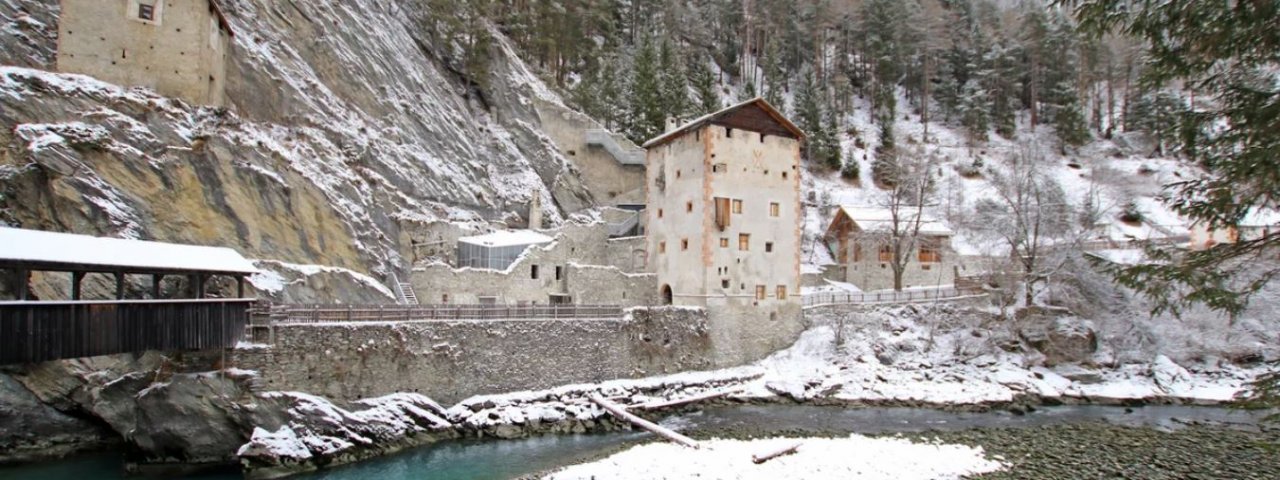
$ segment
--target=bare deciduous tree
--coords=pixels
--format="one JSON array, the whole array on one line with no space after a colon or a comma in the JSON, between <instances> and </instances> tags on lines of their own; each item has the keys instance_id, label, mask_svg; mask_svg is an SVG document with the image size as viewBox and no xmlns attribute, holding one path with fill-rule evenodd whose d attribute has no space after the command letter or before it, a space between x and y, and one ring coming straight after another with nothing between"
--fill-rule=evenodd
<instances>
[{"instance_id":1,"label":"bare deciduous tree","mask_svg":"<svg viewBox=\"0 0 1280 480\"><path fill-rule=\"evenodd\" d=\"M993 172L991 182L995 189L996 197L980 200L975 207L977 222L989 233L998 237L1007 245L1014 264L1020 267L1024 289L1024 301L1027 306L1032 305L1039 285L1047 283L1052 274L1062 267L1066 254L1079 248L1083 233L1061 186L1044 171L1045 157L1035 144L1015 152L1008 160L1008 169L1004 172Z\"/></svg>"},{"instance_id":2,"label":"bare deciduous tree","mask_svg":"<svg viewBox=\"0 0 1280 480\"><path fill-rule=\"evenodd\" d=\"M907 266L911 261L918 246L922 226L924 222L924 209L932 200L935 194L935 184L932 165L922 154L909 159L905 155L896 160L886 174L892 186L883 196L880 205L888 214L887 221L876 231L868 233L879 237L878 244L891 250L891 257L888 262L893 274L894 291L903 290L903 278Z\"/></svg>"}]
</instances>

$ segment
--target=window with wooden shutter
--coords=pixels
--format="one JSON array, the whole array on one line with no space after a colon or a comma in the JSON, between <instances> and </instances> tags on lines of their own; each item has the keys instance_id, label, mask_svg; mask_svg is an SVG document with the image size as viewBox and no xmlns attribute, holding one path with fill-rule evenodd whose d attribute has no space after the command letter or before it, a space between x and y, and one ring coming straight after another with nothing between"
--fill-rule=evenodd
<instances>
[{"instance_id":1,"label":"window with wooden shutter","mask_svg":"<svg viewBox=\"0 0 1280 480\"><path fill-rule=\"evenodd\" d=\"M739 234L739 251L749 251L749 244L750 234Z\"/></svg>"},{"instance_id":2,"label":"window with wooden shutter","mask_svg":"<svg viewBox=\"0 0 1280 480\"><path fill-rule=\"evenodd\" d=\"M756 285L756 300L762 300L766 298L766 285Z\"/></svg>"},{"instance_id":3,"label":"window with wooden shutter","mask_svg":"<svg viewBox=\"0 0 1280 480\"><path fill-rule=\"evenodd\" d=\"M781 300L785 300L787 297L786 285L778 285L776 288L776 295L777 299Z\"/></svg>"},{"instance_id":4,"label":"window with wooden shutter","mask_svg":"<svg viewBox=\"0 0 1280 480\"><path fill-rule=\"evenodd\" d=\"M780 204L775 202L770 203L770 217L780 217Z\"/></svg>"},{"instance_id":5,"label":"window with wooden shutter","mask_svg":"<svg viewBox=\"0 0 1280 480\"><path fill-rule=\"evenodd\" d=\"M741 214L743 211L743 200L734 199L732 202L732 212L735 214Z\"/></svg>"},{"instance_id":6,"label":"window with wooden shutter","mask_svg":"<svg viewBox=\"0 0 1280 480\"><path fill-rule=\"evenodd\" d=\"M893 262L893 250L891 245L886 244L880 246L878 254L878 258L880 262Z\"/></svg>"},{"instance_id":7,"label":"window with wooden shutter","mask_svg":"<svg viewBox=\"0 0 1280 480\"><path fill-rule=\"evenodd\" d=\"M715 221L718 228L723 230L730 225L730 199L723 197L717 197L714 199L715 207Z\"/></svg>"}]
</instances>

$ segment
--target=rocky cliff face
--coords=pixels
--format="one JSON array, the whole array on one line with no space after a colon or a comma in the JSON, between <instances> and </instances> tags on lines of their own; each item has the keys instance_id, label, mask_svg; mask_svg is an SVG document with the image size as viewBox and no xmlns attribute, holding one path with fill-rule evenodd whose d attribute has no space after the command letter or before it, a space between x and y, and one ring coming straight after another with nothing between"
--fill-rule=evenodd
<instances>
[{"instance_id":1,"label":"rocky cliff face","mask_svg":"<svg viewBox=\"0 0 1280 480\"><path fill-rule=\"evenodd\" d=\"M591 194L580 182L575 168L543 132L533 100L561 103L528 69L497 31L488 89L481 91L449 71L441 60L455 51L450 45L429 45L418 27L419 14L393 2L225 0L221 2L235 32L226 111L196 107L140 89L128 89L81 76L55 74L57 0L0 0L0 97L0 221L20 227L236 247L250 257L343 267L380 277L409 255L410 234L419 224L440 220L477 223L523 215L533 195L540 196L549 222L558 222L567 213L592 206ZM36 280L35 293L53 295L63 279Z\"/></svg>"}]
</instances>

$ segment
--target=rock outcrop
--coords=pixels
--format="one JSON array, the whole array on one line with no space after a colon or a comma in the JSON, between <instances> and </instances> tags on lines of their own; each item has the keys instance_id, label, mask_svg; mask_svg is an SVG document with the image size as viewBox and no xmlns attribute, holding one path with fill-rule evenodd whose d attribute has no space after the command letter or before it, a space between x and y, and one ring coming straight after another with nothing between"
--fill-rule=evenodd
<instances>
[{"instance_id":1,"label":"rock outcrop","mask_svg":"<svg viewBox=\"0 0 1280 480\"><path fill-rule=\"evenodd\" d=\"M0 0L0 90L0 222L20 227L235 247L250 257L345 268L381 279L412 257L413 232L424 222L443 221L484 223L526 211L532 197L538 195L549 223L560 223L566 214L595 204L576 167L546 134L536 105L563 103L524 64L497 30L484 90L452 69L454 48L425 40L421 14L394 3L361 6L331 1L282 3L262 0L225 0L221 3L235 34L228 70L228 110L197 107L147 91L103 83L89 77L53 73L59 3L55 0ZM33 284L35 295L53 297L65 294L65 278L38 275ZM85 296L109 291L104 279L89 279Z\"/></svg>"}]
</instances>

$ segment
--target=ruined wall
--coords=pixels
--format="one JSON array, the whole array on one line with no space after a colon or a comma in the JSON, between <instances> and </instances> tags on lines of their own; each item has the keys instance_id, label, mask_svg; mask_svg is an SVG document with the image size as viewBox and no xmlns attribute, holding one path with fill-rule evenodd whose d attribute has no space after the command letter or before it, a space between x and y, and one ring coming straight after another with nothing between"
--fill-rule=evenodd
<instances>
[{"instance_id":1,"label":"ruined wall","mask_svg":"<svg viewBox=\"0 0 1280 480\"><path fill-rule=\"evenodd\" d=\"M566 289L576 304L595 304L637 306L646 306L659 305L661 301L655 286L657 281L655 274L637 273L627 273L615 267L607 266L586 265L570 263Z\"/></svg>"},{"instance_id":2,"label":"ruined wall","mask_svg":"<svg viewBox=\"0 0 1280 480\"><path fill-rule=\"evenodd\" d=\"M618 268L623 271L637 273L646 272L647 263L646 241L644 235L611 239L607 241L606 250L606 258L604 264Z\"/></svg>"},{"instance_id":3,"label":"ruined wall","mask_svg":"<svg viewBox=\"0 0 1280 480\"><path fill-rule=\"evenodd\" d=\"M633 309L625 319L593 321L581 320L473 321L276 326L274 346L234 350L231 360L237 368L256 370L261 374L262 389L303 391L332 398L355 399L400 392L418 392L449 404L473 395L546 388L565 384L647 376L710 368L710 346L705 310L671 307L654 309Z\"/></svg>"},{"instance_id":4,"label":"ruined wall","mask_svg":"<svg viewBox=\"0 0 1280 480\"><path fill-rule=\"evenodd\" d=\"M224 103L226 58L230 47L230 37L219 27L217 19L206 0L161 1L155 0L62 0L62 14L60 19L57 63L59 71L85 74L119 85L151 87L163 95L180 97L195 104L220 106ZM139 3L154 6L154 22L137 18Z\"/></svg>"},{"instance_id":5,"label":"ruined wall","mask_svg":"<svg viewBox=\"0 0 1280 480\"><path fill-rule=\"evenodd\" d=\"M635 240L616 243L608 240L608 227L601 222L587 225L569 224L557 229L542 232L555 236L556 241L547 245L530 247L521 259L504 271L472 268L456 268L441 262L418 266L408 276L421 303L480 303L480 297L495 297L498 304L548 304L552 294L571 296L572 303L641 306L658 304L654 275L628 273L630 269L614 268L612 259L624 255L633 255ZM533 272L535 265L537 269L536 279Z\"/></svg>"},{"instance_id":6,"label":"ruined wall","mask_svg":"<svg viewBox=\"0 0 1280 480\"><path fill-rule=\"evenodd\" d=\"M611 205L644 203L643 185L645 168L641 165L623 165L603 148L588 146L585 141L585 131L603 128L599 123L585 115L548 102L536 101L535 105L544 130L564 156L577 168L583 183L589 190L595 203L599 205Z\"/></svg>"}]
</instances>

